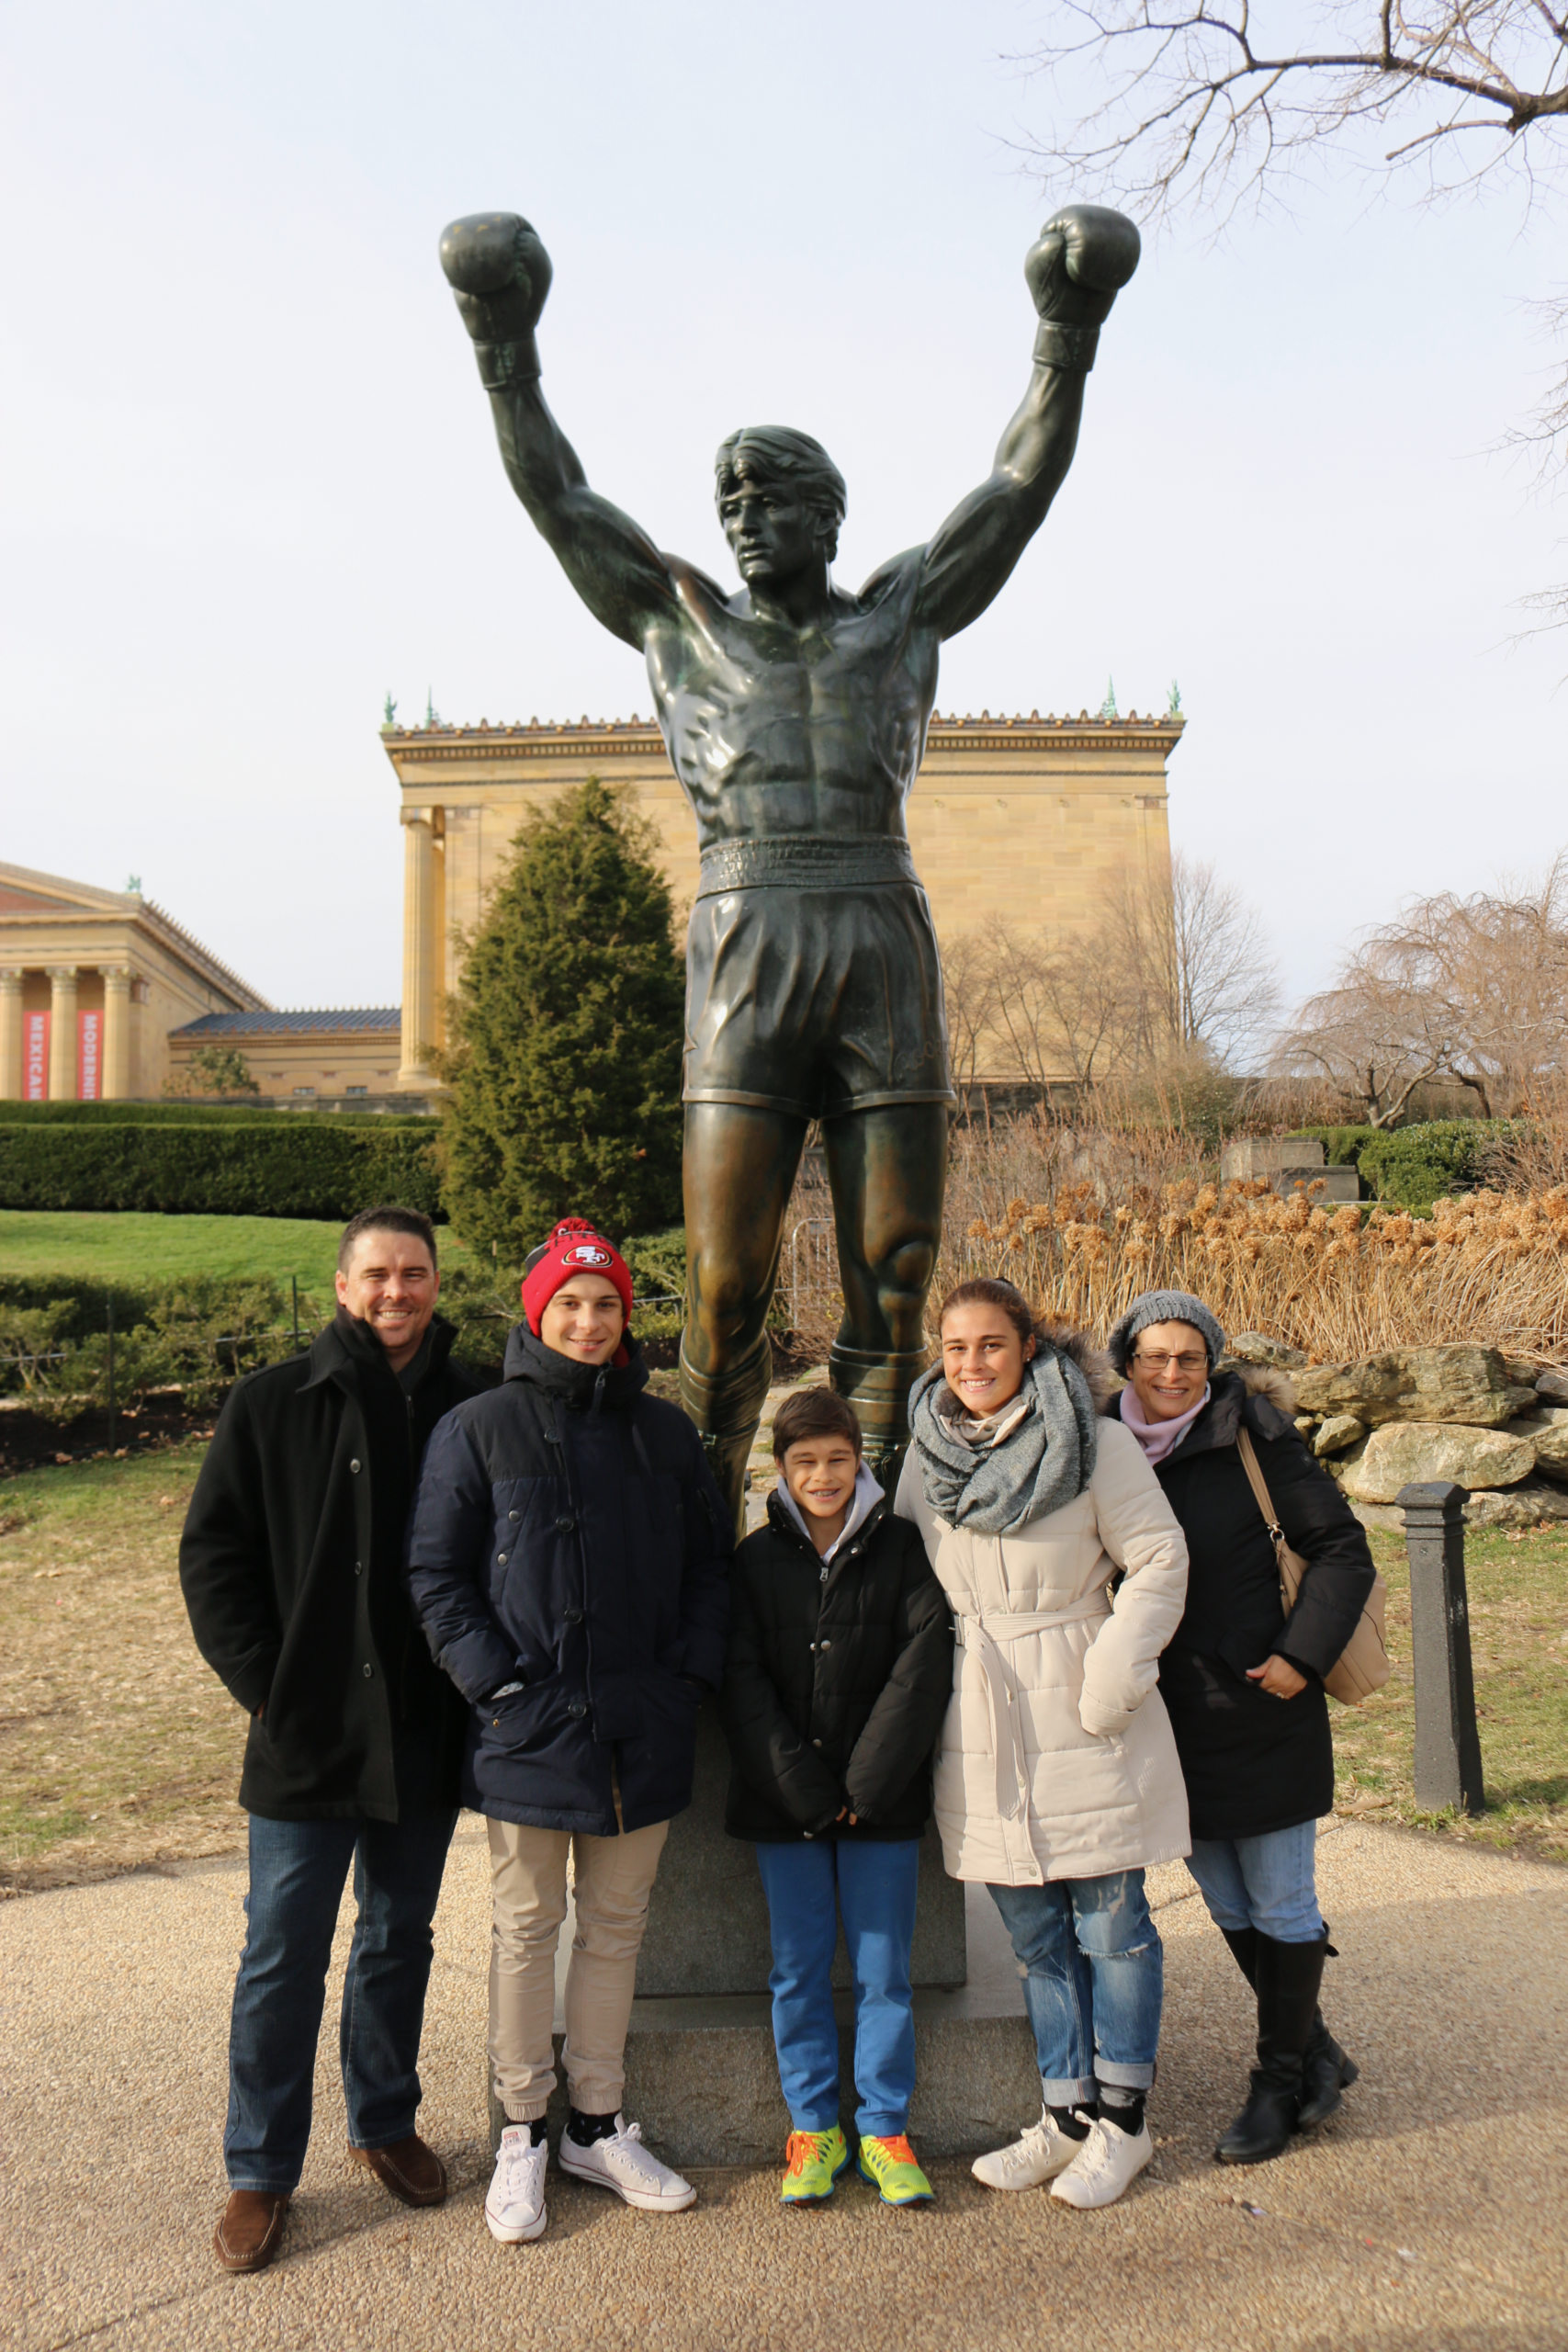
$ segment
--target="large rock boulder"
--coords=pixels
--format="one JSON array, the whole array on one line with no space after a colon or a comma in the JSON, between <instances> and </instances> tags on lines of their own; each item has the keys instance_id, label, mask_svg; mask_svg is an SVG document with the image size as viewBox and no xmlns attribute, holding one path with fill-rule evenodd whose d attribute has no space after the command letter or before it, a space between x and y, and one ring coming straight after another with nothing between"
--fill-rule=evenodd
<instances>
[{"instance_id":1,"label":"large rock boulder","mask_svg":"<svg viewBox=\"0 0 1568 2352\"><path fill-rule=\"evenodd\" d=\"M1312 1367L1293 1373L1298 1409L1319 1416L1352 1415L1371 1430L1389 1423L1456 1423L1483 1428L1496 1428L1535 1401L1534 1394L1510 1383L1501 1352L1466 1342L1445 1346L1390 1351L1356 1362Z\"/></svg>"},{"instance_id":2,"label":"large rock boulder","mask_svg":"<svg viewBox=\"0 0 1568 2352\"><path fill-rule=\"evenodd\" d=\"M1368 1433L1365 1423L1354 1415L1337 1412L1325 1418L1317 1427L1311 1442L1314 1453L1321 1459L1343 1452L1359 1443Z\"/></svg>"},{"instance_id":3,"label":"large rock boulder","mask_svg":"<svg viewBox=\"0 0 1568 2352\"><path fill-rule=\"evenodd\" d=\"M1245 1332L1232 1336L1228 1343L1227 1355L1237 1362L1291 1371L1306 1366L1309 1360L1305 1351L1256 1332Z\"/></svg>"},{"instance_id":4,"label":"large rock boulder","mask_svg":"<svg viewBox=\"0 0 1568 2352\"><path fill-rule=\"evenodd\" d=\"M1446 1423L1394 1422L1375 1430L1344 1475L1345 1492L1366 1503L1392 1504L1405 1485L1440 1481L1453 1482L1470 1490L1509 1487L1530 1476L1535 1466L1535 1450L1531 1441L1496 1430Z\"/></svg>"},{"instance_id":5,"label":"large rock boulder","mask_svg":"<svg viewBox=\"0 0 1568 2352\"><path fill-rule=\"evenodd\" d=\"M1506 1434L1517 1436L1533 1444L1537 1470L1544 1476L1568 1485L1568 1410L1558 1407L1518 1417L1505 1424Z\"/></svg>"}]
</instances>

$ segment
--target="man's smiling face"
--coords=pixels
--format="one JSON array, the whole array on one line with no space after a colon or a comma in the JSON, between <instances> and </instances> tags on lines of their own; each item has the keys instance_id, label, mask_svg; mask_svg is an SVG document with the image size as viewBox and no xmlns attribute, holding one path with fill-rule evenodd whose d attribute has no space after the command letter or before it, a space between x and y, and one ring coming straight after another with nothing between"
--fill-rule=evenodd
<instances>
[{"instance_id":1,"label":"man's smiling face","mask_svg":"<svg viewBox=\"0 0 1568 2352\"><path fill-rule=\"evenodd\" d=\"M392 1370L398 1371L413 1359L430 1325L439 1291L439 1275L425 1243L417 1236L373 1228L358 1235L348 1266L336 1273L336 1297L354 1316L368 1324L385 1349Z\"/></svg>"}]
</instances>

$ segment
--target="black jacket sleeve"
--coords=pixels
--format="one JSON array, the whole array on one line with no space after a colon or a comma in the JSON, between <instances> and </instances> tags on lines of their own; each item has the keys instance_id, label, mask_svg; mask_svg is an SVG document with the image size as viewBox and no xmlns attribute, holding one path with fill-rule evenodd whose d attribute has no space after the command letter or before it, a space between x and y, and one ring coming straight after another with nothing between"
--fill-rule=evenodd
<instances>
[{"instance_id":1,"label":"black jacket sleeve","mask_svg":"<svg viewBox=\"0 0 1568 2352\"><path fill-rule=\"evenodd\" d=\"M742 1567L736 1572L732 1593L732 1626L720 1697L721 1720L736 1769L742 1778L807 1830L816 1832L829 1826L848 1802L826 1763L791 1721L767 1668L764 1631Z\"/></svg>"},{"instance_id":2,"label":"black jacket sleeve","mask_svg":"<svg viewBox=\"0 0 1568 2352\"><path fill-rule=\"evenodd\" d=\"M270 1555L260 1460L246 1387L240 1383L224 1404L188 1507L178 1555L182 1590L197 1646L241 1706L253 1715L265 1705L282 1646L283 1632Z\"/></svg>"},{"instance_id":3,"label":"black jacket sleeve","mask_svg":"<svg viewBox=\"0 0 1568 2352\"><path fill-rule=\"evenodd\" d=\"M849 1759L844 1778L850 1806L859 1818L872 1822L899 1797L935 1744L953 1691L953 1606L934 1575L919 1532L906 1522L890 1520L884 1524L901 1532L905 1554L897 1626L898 1646L893 1668Z\"/></svg>"},{"instance_id":4,"label":"black jacket sleeve","mask_svg":"<svg viewBox=\"0 0 1568 2352\"><path fill-rule=\"evenodd\" d=\"M408 1526L405 1549L405 1575L413 1607L434 1657L470 1703L479 1704L518 1673L514 1649L495 1619L481 1587L480 1578L491 1531L492 1498L489 1480L462 1420L454 1413L439 1421L425 1453Z\"/></svg>"},{"instance_id":5,"label":"black jacket sleeve","mask_svg":"<svg viewBox=\"0 0 1568 2352\"><path fill-rule=\"evenodd\" d=\"M1352 1637L1372 1588L1375 1572L1366 1534L1338 1487L1320 1469L1293 1429L1265 1438L1255 1429L1255 1449L1268 1488L1291 1547L1307 1562L1295 1604L1274 1647L1297 1668L1323 1678L1333 1667ZM1281 1417L1270 1415L1276 1428Z\"/></svg>"}]
</instances>

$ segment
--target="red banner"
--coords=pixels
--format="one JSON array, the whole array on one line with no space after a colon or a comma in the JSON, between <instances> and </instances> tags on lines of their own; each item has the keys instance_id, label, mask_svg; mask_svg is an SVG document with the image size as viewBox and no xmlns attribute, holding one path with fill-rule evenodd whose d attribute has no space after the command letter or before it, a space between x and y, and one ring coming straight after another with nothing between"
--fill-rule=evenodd
<instances>
[{"instance_id":1,"label":"red banner","mask_svg":"<svg viewBox=\"0 0 1568 2352\"><path fill-rule=\"evenodd\" d=\"M23 1012L23 1100L29 1102L42 1102L48 1100L51 1013L47 1011Z\"/></svg>"},{"instance_id":2,"label":"red banner","mask_svg":"<svg viewBox=\"0 0 1568 2352\"><path fill-rule=\"evenodd\" d=\"M99 1101L102 1091L101 1054L104 1015L100 1010L83 1010L78 1012L77 1099L85 1101Z\"/></svg>"}]
</instances>

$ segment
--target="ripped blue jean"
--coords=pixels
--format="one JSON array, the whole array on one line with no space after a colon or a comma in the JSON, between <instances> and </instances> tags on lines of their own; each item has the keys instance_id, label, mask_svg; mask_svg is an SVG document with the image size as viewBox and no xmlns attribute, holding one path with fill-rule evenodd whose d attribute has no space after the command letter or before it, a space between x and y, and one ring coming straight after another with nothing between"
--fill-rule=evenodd
<instances>
[{"instance_id":1,"label":"ripped blue jean","mask_svg":"<svg viewBox=\"0 0 1568 2352\"><path fill-rule=\"evenodd\" d=\"M1163 1996L1163 1946L1147 1907L1142 1868L1089 1879L1049 1881L1038 1885L988 1887L1010 1936L1023 1982L1026 2011L1034 2035L1045 2103L1059 2107L1093 2098L1097 2083L1141 2090L1154 2084Z\"/></svg>"}]
</instances>

